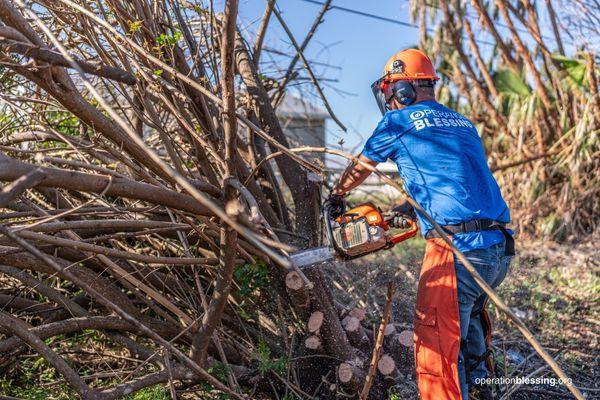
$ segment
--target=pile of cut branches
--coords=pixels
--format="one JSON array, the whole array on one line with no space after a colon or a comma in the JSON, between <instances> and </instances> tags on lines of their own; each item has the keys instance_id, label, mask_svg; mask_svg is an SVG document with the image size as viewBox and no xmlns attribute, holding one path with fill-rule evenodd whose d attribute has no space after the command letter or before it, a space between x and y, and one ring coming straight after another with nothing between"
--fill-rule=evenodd
<instances>
[{"instance_id":1,"label":"pile of cut branches","mask_svg":"<svg viewBox=\"0 0 600 400\"><path fill-rule=\"evenodd\" d=\"M20 386L24 377L35 380L26 370L52 370L53 384L87 399L114 399L157 384L168 385L172 395L191 392L206 398L221 392L235 398L323 398L371 393L381 397L396 379L396 357L409 350L398 342L392 349L377 347L381 357L371 358L376 339L395 332L363 323L364 311L335 301L320 269L294 270L287 256L291 250L320 244L321 236L318 216L322 179L320 169L291 152L275 111L288 84L296 78L295 65L301 59L318 89L319 83L301 53L330 5L328 1L319 12L307 40L298 46L297 55L276 88L258 70L261 45L272 13L285 27L285 20L269 0L254 48L249 46L236 27L237 1L227 1L224 14L215 14L213 8L170 1L0 0L0 62L1 106L0 180L6 182L0 194L0 277L0 369ZM32 365L27 360L31 350L46 361ZM260 163L276 151L281 155Z\"/></svg>"},{"instance_id":2,"label":"pile of cut branches","mask_svg":"<svg viewBox=\"0 0 600 400\"><path fill-rule=\"evenodd\" d=\"M331 4L326 0L302 43L292 35L273 0L268 2L252 46L237 28L237 1L228 0L223 15L202 3L144 0L0 0L0 181L5 183L0 192L0 369L4 377L0 389L37 382L44 388L60 387L66 398L106 399L119 398L160 384L168 388L171 396L251 398L384 397L390 387L401 382L410 356L410 333L388 327L392 288L375 321L366 319L364 307L334 299L322 268L295 270L287 257L291 251L321 244L321 230L318 215L323 174L319 167L292 151L276 113L288 86L298 79L299 62L334 121L343 127L328 105L319 82L303 52ZM597 166L597 143L590 140L589 131L598 127L595 58L590 57L587 66L589 84L560 94L578 101L565 109L546 103L541 91L533 96L531 112L543 118L523 131L519 148L525 157L536 157L539 151L557 151L564 164L540 170L548 188L558 197L575 187L577 200L595 199L597 176L571 180L561 192L555 182L565 182L566 165L580 172L580 177ZM295 53L281 77L268 77L261 72L260 52L271 19L276 19L289 37ZM504 111L492 112L488 104L474 97L465 109L465 99L446 98L484 125L484 133L512 131ZM593 200L573 210L583 224L572 231L585 230L596 225ZM505 160L508 135L491 146L494 161ZM442 2L446 24L461 16L459 7ZM445 74L443 95L451 83L460 86L460 71ZM525 99L499 96L516 109ZM564 132L563 136L535 135L535 131ZM521 67L526 55L518 53L514 65Z\"/></svg>"}]
</instances>

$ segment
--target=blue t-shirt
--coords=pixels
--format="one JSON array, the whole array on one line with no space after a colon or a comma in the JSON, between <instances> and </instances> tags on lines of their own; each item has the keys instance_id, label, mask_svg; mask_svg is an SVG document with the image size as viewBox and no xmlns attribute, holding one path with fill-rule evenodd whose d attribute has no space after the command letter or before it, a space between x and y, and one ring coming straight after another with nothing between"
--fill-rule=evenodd
<instances>
[{"instance_id":1,"label":"blue t-shirt","mask_svg":"<svg viewBox=\"0 0 600 400\"><path fill-rule=\"evenodd\" d=\"M423 101L405 108L387 112L365 145L362 155L375 162L385 162L388 158L396 163L406 190L439 225L444 226L477 219L487 218L506 223L510 221L509 209L503 199L497 183L489 169L481 140L474 125L465 117L434 101ZM466 251L488 247L504 241L503 234L499 231L483 231L454 235L453 241L459 250ZM421 231L425 236L433 227L422 215L418 215Z\"/></svg>"}]
</instances>

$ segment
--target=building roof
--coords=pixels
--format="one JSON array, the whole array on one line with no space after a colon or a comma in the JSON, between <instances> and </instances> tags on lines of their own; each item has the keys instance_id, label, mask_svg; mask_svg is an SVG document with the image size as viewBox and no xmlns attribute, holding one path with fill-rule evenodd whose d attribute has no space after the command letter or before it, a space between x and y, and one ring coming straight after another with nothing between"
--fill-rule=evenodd
<instances>
[{"instance_id":1,"label":"building roof","mask_svg":"<svg viewBox=\"0 0 600 400\"><path fill-rule=\"evenodd\" d=\"M329 114L324 110L318 106L302 98L288 93L285 96L281 104L277 109L277 115L280 117L294 118L317 119L324 120L328 118Z\"/></svg>"}]
</instances>

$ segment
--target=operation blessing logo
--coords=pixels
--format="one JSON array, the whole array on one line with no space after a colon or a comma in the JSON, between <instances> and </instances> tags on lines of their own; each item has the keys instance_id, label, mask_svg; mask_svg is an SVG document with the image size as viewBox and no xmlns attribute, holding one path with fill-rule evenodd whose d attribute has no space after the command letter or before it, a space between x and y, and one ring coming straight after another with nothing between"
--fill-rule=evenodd
<instances>
[{"instance_id":1,"label":"operation blessing logo","mask_svg":"<svg viewBox=\"0 0 600 400\"><path fill-rule=\"evenodd\" d=\"M457 113L427 109L422 111L415 111L410 114L410 117L414 124L416 131L418 131L426 127L465 127L474 128L473 124L468 119Z\"/></svg>"}]
</instances>

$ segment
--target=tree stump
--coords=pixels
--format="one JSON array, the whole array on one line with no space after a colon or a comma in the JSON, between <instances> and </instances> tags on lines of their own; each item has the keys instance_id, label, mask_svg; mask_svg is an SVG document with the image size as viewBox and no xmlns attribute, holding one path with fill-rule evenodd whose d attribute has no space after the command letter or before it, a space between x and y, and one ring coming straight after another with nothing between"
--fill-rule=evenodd
<instances>
[{"instance_id":1,"label":"tree stump","mask_svg":"<svg viewBox=\"0 0 600 400\"><path fill-rule=\"evenodd\" d=\"M354 308L350 311L349 315L356 318L360 321L362 321L365 319L366 315L366 309L362 308Z\"/></svg>"},{"instance_id":2,"label":"tree stump","mask_svg":"<svg viewBox=\"0 0 600 400\"><path fill-rule=\"evenodd\" d=\"M391 323L390 323L386 325L386 327L384 333L385 340L389 340L387 339L397 332L393 324Z\"/></svg>"},{"instance_id":3,"label":"tree stump","mask_svg":"<svg viewBox=\"0 0 600 400\"><path fill-rule=\"evenodd\" d=\"M352 345L356 347L365 354L369 353L371 349L371 342L368 337L358 318L349 316L342 321L342 324L346 332L349 341Z\"/></svg>"}]
</instances>

